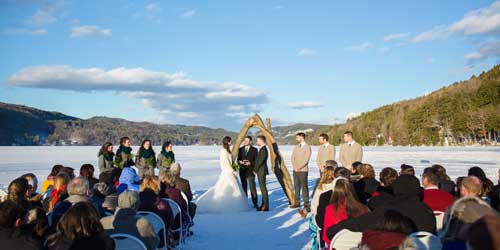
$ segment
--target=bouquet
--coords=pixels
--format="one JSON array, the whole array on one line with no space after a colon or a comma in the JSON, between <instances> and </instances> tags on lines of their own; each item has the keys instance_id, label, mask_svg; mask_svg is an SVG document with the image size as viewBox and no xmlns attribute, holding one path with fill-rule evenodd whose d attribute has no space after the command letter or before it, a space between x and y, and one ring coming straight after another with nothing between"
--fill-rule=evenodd
<instances>
[{"instance_id":1,"label":"bouquet","mask_svg":"<svg viewBox=\"0 0 500 250\"><path fill-rule=\"evenodd\" d=\"M235 160L232 164L232 167L234 171L238 171L239 167L239 165Z\"/></svg>"}]
</instances>

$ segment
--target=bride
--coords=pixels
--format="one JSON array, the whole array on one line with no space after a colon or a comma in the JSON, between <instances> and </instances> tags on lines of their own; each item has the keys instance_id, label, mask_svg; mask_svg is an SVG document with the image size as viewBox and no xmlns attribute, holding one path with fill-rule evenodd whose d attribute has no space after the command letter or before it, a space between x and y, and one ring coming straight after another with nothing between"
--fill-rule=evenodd
<instances>
[{"instance_id":1,"label":"bride","mask_svg":"<svg viewBox=\"0 0 500 250\"><path fill-rule=\"evenodd\" d=\"M248 211L250 208L248 204L247 198L238 180L233 172L231 150L230 152L231 138L227 135L223 140L223 147L220 151L220 162L221 172L216 184L203 194L197 201L198 212L203 213L224 213Z\"/></svg>"}]
</instances>

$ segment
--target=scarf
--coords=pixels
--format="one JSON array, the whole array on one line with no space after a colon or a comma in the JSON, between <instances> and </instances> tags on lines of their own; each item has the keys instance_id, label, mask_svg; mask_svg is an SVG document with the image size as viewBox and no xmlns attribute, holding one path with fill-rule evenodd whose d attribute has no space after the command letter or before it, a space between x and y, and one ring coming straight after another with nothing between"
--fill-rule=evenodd
<instances>
[{"instance_id":1,"label":"scarf","mask_svg":"<svg viewBox=\"0 0 500 250\"><path fill-rule=\"evenodd\" d=\"M51 199L52 197L52 204L54 207L57 203L59 198L59 194L66 189L66 185L64 185L57 189L54 189L50 194Z\"/></svg>"},{"instance_id":2,"label":"scarf","mask_svg":"<svg viewBox=\"0 0 500 250\"><path fill-rule=\"evenodd\" d=\"M123 145L120 145L118 149L117 154L118 155L122 152L123 152L128 155L129 154L131 154L132 149L131 147L127 147Z\"/></svg>"},{"instance_id":3,"label":"scarf","mask_svg":"<svg viewBox=\"0 0 500 250\"><path fill-rule=\"evenodd\" d=\"M154 152L152 148L150 147L149 149L141 148L140 158L141 156L141 158L148 159L152 157L153 155L154 157Z\"/></svg>"},{"instance_id":4,"label":"scarf","mask_svg":"<svg viewBox=\"0 0 500 250\"><path fill-rule=\"evenodd\" d=\"M106 161L113 161L114 153L112 152L106 152L102 154L104 155L103 156Z\"/></svg>"},{"instance_id":5,"label":"scarf","mask_svg":"<svg viewBox=\"0 0 500 250\"><path fill-rule=\"evenodd\" d=\"M175 160L175 156L173 152L174 151L170 151L168 152L163 149L162 148L161 154L166 158L170 158L172 161L173 163Z\"/></svg>"}]
</instances>

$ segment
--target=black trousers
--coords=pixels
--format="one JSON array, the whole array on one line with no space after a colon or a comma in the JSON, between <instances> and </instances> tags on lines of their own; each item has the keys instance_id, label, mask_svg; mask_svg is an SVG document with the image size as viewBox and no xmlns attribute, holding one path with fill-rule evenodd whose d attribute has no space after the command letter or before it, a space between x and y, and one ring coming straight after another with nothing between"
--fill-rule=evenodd
<instances>
[{"instance_id":1,"label":"black trousers","mask_svg":"<svg viewBox=\"0 0 500 250\"><path fill-rule=\"evenodd\" d=\"M248 197L247 190L248 192L248 185L250 188L251 196L253 204L257 206L258 201L257 194L255 178L255 176L246 169L240 169L239 172L241 182L243 190L246 196Z\"/></svg>"},{"instance_id":2,"label":"black trousers","mask_svg":"<svg viewBox=\"0 0 500 250\"><path fill-rule=\"evenodd\" d=\"M309 200L308 179L308 172L298 172L294 171L293 174L294 181L295 199L295 205L300 205L300 194L302 190L302 198L304 203L304 207L309 207Z\"/></svg>"}]
</instances>

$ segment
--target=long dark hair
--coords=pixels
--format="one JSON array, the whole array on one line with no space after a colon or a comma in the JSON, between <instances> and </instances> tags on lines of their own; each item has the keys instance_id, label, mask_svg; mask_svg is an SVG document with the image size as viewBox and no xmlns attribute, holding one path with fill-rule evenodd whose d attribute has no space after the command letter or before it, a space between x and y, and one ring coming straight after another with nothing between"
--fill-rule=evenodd
<instances>
[{"instance_id":1,"label":"long dark hair","mask_svg":"<svg viewBox=\"0 0 500 250\"><path fill-rule=\"evenodd\" d=\"M155 153L153 149L152 147L153 147L151 140L147 139L146 139L144 140L143 140L137 154L137 155L140 159L142 156L142 152L147 149L144 146L145 143L148 142L150 143L150 150L152 150L153 152L152 156L154 157Z\"/></svg>"},{"instance_id":2,"label":"long dark hair","mask_svg":"<svg viewBox=\"0 0 500 250\"><path fill-rule=\"evenodd\" d=\"M109 148L110 146L114 146L113 145L111 142L107 142L103 144L99 151L98 156L99 156L105 153L108 153L108 147ZM109 152L110 153L111 153L113 152Z\"/></svg>"},{"instance_id":3,"label":"long dark hair","mask_svg":"<svg viewBox=\"0 0 500 250\"><path fill-rule=\"evenodd\" d=\"M362 214L363 206L358 200L353 186L348 180L342 179L338 179L333 190L330 200L330 204L333 204L335 207L335 214L341 213L339 208L343 205L345 205L345 208L348 218L356 217Z\"/></svg>"},{"instance_id":4,"label":"long dark hair","mask_svg":"<svg viewBox=\"0 0 500 250\"><path fill-rule=\"evenodd\" d=\"M227 152L231 154L230 146L230 142L232 141L231 137L227 136L225 136L222 141L223 145L223 148L227 150Z\"/></svg>"},{"instance_id":5,"label":"long dark hair","mask_svg":"<svg viewBox=\"0 0 500 250\"><path fill-rule=\"evenodd\" d=\"M482 168L481 168L477 166L473 166L475 167L471 167L468 171L468 176L474 176L481 180L482 184L482 195L489 195L491 192L493 188L493 182L489 179L487 177L485 173Z\"/></svg>"},{"instance_id":6,"label":"long dark hair","mask_svg":"<svg viewBox=\"0 0 500 250\"><path fill-rule=\"evenodd\" d=\"M56 246L66 239L67 240L73 241L95 235L104 231L103 227L100 222L98 213L95 207L91 204L87 202L79 202L72 206L61 218L56 227L56 233L49 237L48 242L49 248Z\"/></svg>"},{"instance_id":7,"label":"long dark hair","mask_svg":"<svg viewBox=\"0 0 500 250\"><path fill-rule=\"evenodd\" d=\"M95 172L94 165L86 163L88 164L83 164L80 169L80 176L82 176L86 178L94 178L94 170Z\"/></svg>"},{"instance_id":8,"label":"long dark hair","mask_svg":"<svg viewBox=\"0 0 500 250\"><path fill-rule=\"evenodd\" d=\"M17 203L23 200L27 200L25 196L29 188L29 184L27 180L23 178L17 178L10 183L8 187L8 192L7 199Z\"/></svg>"},{"instance_id":9,"label":"long dark hair","mask_svg":"<svg viewBox=\"0 0 500 250\"><path fill-rule=\"evenodd\" d=\"M171 141L167 141L163 143L161 151L166 151L165 148L166 148L171 145L172 145L172 142Z\"/></svg>"},{"instance_id":10,"label":"long dark hair","mask_svg":"<svg viewBox=\"0 0 500 250\"><path fill-rule=\"evenodd\" d=\"M49 177L55 177L64 167L63 165L57 164L58 165L54 165L51 170L51 174L50 172Z\"/></svg>"}]
</instances>

